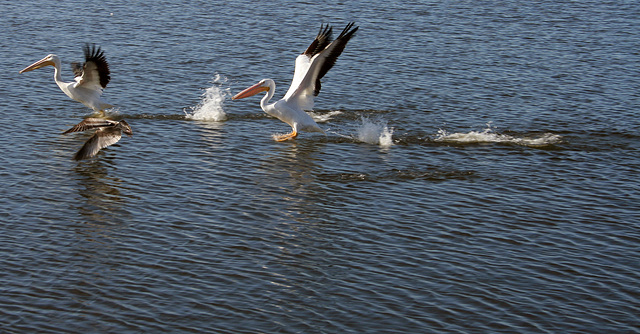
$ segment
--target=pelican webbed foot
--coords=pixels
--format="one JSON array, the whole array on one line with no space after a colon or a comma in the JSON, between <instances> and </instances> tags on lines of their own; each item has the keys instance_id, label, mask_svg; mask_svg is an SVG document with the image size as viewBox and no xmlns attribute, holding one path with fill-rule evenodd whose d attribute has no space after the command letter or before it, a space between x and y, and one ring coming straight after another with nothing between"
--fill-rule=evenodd
<instances>
[{"instance_id":1,"label":"pelican webbed foot","mask_svg":"<svg viewBox=\"0 0 640 334\"><path fill-rule=\"evenodd\" d=\"M293 130L291 133L282 135L274 135L274 140L280 142L296 138L298 134L296 130Z\"/></svg>"}]
</instances>

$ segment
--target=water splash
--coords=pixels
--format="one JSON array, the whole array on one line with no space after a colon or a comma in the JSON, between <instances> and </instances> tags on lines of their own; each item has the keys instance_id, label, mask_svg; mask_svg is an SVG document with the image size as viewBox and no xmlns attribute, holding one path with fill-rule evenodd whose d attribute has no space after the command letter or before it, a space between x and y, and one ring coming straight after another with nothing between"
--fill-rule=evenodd
<instances>
[{"instance_id":1,"label":"water splash","mask_svg":"<svg viewBox=\"0 0 640 334\"><path fill-rule=\"evenodd\" d=\"M438 134L434 141L439 142L445 142L462 144L481 143L504 143L535 147L540 147L560 143L562 137L556 134L546 133L538 137L533 138L529 137L518 137L496 133L490 121L484 131L471 131L467 133L449 133L442 129L438 130Z\"/></svg>"},{"instance_id":2,"label":"water splash","mask_svg":"<svg viewBox=\"0 0 640 334\"><path fill-rule=\"evenodd\" d=\"M216 74L212 80L213 86L207 88L201 96L201 101L196 107L190 107L192 111L183 110L185 114L185 119L204 121L217 121L215 122L223 121L227 119L226 113L224 111L224 102L227 96L230 96L230 88L223 88L222 86L228 81L226 77Z\"/></svg>"},{"instance_id":3,"label":"water splash","mask_svg":"<svg viewBox=\"0 0 640 334\"><path fill-rule=\"evenodd\" d=\"M392 137L393 132L393 128L389 128L386 121L382 119L375 120L371 120L363 116L361 119L362 123L357 130L357 138L359 141L371 144L376 144L384 147L388 147L393 144Z\"/></svg>"},{"instance_id":4,"label":"water splash","mask_svg":"<svg viewBox=\"0 0 640 334\"><path fill-rule=\"evenodd\" d=\"M116 116L120 116L121 112L121 111L120 107L114 106L114 107L104 110L105 114L105 115Z\"/></svg>"}]
</instances>

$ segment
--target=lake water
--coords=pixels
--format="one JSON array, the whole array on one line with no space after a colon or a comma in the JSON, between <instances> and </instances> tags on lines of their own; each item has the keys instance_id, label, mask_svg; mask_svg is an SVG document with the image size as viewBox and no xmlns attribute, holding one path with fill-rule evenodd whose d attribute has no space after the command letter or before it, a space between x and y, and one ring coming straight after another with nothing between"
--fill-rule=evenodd
<instances>
[{"instance_id":1,"label":"lake water","mask_svg":"<svg viewBox=\"0 0 640 334\"><path fill-rule=\"evenodd\" d=\"M634 1L477 1L336 3L328 0L309 3L226 1L94 2L25 1L3 2L0 24L0 108L5 129L0 135L0 333L640 333L640 5ZM258 96L232 102L230 96L266 77L276 80L276 99L284 95L292 78L294 58L310 44L322 23L334 24L336 32L351 20L361 27L325 80L313 114L327 134L303 133L294 141L274 142L272 134L289 132L289 126L261 112ZM63 80L72 80L69 63L83 60L81 47L87 41L104 48L113 77L102 97L117 107L108 112L113 119L126 119L135 133L84 162L71 159L90 133L61 134L92 112L66 97L54 83L52 67L22 74L17 71L53 52L63 61Z\"/></svg>"}]
</instances>

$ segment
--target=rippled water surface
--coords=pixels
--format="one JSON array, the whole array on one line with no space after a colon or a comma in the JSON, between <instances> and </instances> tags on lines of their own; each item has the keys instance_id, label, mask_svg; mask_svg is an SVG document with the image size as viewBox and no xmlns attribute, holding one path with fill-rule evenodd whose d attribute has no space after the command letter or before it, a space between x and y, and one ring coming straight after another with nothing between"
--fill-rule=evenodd
<instances>
[{"instance_id":1,"label":"rippled water surface","mask_svg":"<svg viewBox=\"0 0 640 334\"><path fill-rule=\"evenodd\" d=\"M0 26L0 106L4 128L0 136L0 333L631 333L640 331L640 151L640 6L634 1L477 1L429 2L375 1L367 5L316 1L311 3L169 2L4 2ZM266 77L277 81L276 97L283 96L292 77L294 58L311 43L321 23L333 23L337 30L351 20L361 27L325 80L313 114L327 134L303 133L295 140L278 144L271 135L290 131L287 125L261 112L258 96L232 102L230 96ZM69 63L82 60L82 43L93 42L104 48L113 76L103 96L111 105L110 118L127 120L135 133L79 164L71 158L90 134L61 134L91 112L68 98L54 84L52 67L21 74L17 71L52 52L62 57L63 79L72 80Z\"/></svg>"}]
</instances>

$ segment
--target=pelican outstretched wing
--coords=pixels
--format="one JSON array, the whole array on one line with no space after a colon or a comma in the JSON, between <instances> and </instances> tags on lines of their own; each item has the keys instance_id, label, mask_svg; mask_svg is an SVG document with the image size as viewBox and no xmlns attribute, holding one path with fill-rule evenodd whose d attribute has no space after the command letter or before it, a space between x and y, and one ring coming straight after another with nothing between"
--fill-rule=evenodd
<instances>
[{"instance_id":1,"label":"pelican outstretched wing","mask_svg":"<svg viewBox=\"0 0 640 334\"><path fill-rule=\"evenodd\" d=\"M120 140L122 136L122 132L119 128L115 127L105 127L107 128L102 128L96 131L93 136L88 139L79 151L75 154L74 159L79 160L86 159L94 156L102 149L116 143Z\"/></svg>"},{"instance_id":2,"label":"pelican outstretched wing","mask_svg":"<svg viewBox=\"0 0 640 334\"><path fill-rule=\"evenodd\" d=\"M300 55L296 59L296 64L292 83L284 98L287 101L294 102L304 110L311 110L313 107L313 98L319 94L321 87L320 79L332 68L343 51L347 43L352 37L359 27L354 27L354 22L350 22L335 40L331 42L332 27L322 25L319 33L309 47Z\"/></svg>"},{"instance_id":3,"label":"pelican outstretched wing","mask_svg":"<svg viewBox=\"0 0 640 334\"><path fill-rule=\"evenodd\" d=\"M118 122L100 118L87 118L82 121L63 133L66 134L74 132L80 132L98 128L115 126Z\"/></svg>"},{"instance_id":4,"label":"pelican outstretched wing","mask_svg":"<svg viewBox=\"0 0 640 334\"><path fill-rule=\"evenodd\" d=\"M109 66L102 50L94 44L86 44L83 48L85 59L85 63L81 65L78 63L73 63L72 67L77 83L76 87L80 87L80 86L99 91L106 87L110 80L110 73Z\"/></svg>"}]
</instances>

